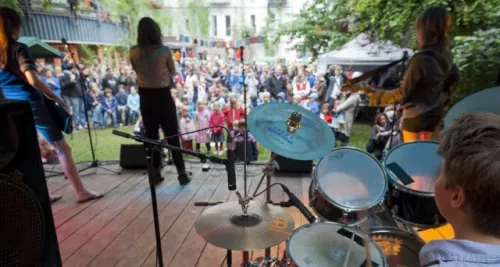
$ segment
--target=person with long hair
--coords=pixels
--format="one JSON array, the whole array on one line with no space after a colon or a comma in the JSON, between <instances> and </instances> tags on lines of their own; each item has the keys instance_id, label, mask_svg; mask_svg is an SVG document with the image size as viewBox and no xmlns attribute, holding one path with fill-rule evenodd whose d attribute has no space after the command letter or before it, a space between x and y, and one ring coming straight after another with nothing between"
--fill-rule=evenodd
<instances>
[{"instance_id":1,"label":"person with long hair","mask_svg":"<svg viewBox=\"0 0 500 267\"><path fill-rule=\"evenodd\" d=\"M159 139L159 128L161 127L165 137L177 135L179 133L175 102L170 91L174 86L173 79L176 73L175 67L170 49L162 44L162 36L160 26L152 19L148 17L142 17L138 24L138 32L137 45L130 48L130 57L132 66L137 75L137 81L139 89L140 101L140 108L146 137L155 140ZM172 151L173 158L178 174L178 179L181 185L189 184L190 178L186 172L183 158L180 152ZM164 180L161 176L161 153L153 153L153 163L155 171L155 178L157 183ZM167 143L173 146L180 147L179 136L167 138Z\"/></svg>"},{"instance_id":2,"label":"person with long hair","mask_svg":"<svg viewBox=\"0 0 500 267\"><path fill-rule=\"evenodd\" d=\"M15 10L1 6L0 11L0 87L7 99L12 99L28 101L31 105L37 130L55 149L60 163L66 176L72 185L76 193L76 201L80 203L99 198L104 195L87 190L84 186L79 175L76 165L72 157L72 153L68 144L65 140L62 132L48 112L43 94L55 101L60 105L65 107L64 101L47 86L37 74L35 64L28 50L26 45L16 42L20 35L22 22L21 17ZM52 202L61 198L61 196L51 195L50 197Z\"/></svg>"},{"instance_id":3,"label":"person with long hair","mask_svg":"<svg viewBox=\"0 0 500 267\"><path fill-rule=\"evenodd\" d=\"M451 16L444 7L430 7L423 11L416 20L417 41L421 51L411 58L401 87L393 90L375 90L368 86L364 88L370 98L370 105L387 105L400 101L403 109L402 130L404 142L409 142L419 140L428 140L439 125L444 115L444 111L451 94L451 89L459 78L459 72L457 67L453 62L453 58L448 46L448 33L451 22Z\"/></svg>"}]
</instances>

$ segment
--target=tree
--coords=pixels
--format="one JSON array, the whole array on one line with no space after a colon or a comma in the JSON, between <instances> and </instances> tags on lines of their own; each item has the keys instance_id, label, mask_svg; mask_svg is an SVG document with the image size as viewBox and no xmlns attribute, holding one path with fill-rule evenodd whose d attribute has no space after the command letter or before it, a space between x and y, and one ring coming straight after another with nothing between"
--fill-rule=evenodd
<instances>
[{"instance_id":1,"label":"tree","mask_svg":"<svg viewBox=\"0 0 500 267\"><path fill-rule=\"evenodd\" d=\"M282 26L281 35L287 35L291 38L300 40L297 49L302 52L311 51L315 57L320 53L336 49L343 45L355 35L363 32L367 33L373 39L389 40L402 46L416 49L415 30L415 22L418 14L428 7L437 5L447 7L452 17L452 28L450 34L451 46L455 59L461 70L462 78L455 91L454 96L455 102L478 90L494 86L499 69L500 51L500 44L497 37L500 32L500 6L497 1L471 0L417 0L405 1L383 0L314 0L312 4L304 8L295 18L295 22ZM345 32L343 26L348 22L349 31Z\"/></svg>"},{"instance_id":2,"label":"tree","mask_svg":"<svg viewBox=\"0 0 500 267\"><path fill-rule=\"evenodd\" d=\"M205 5L204 0L190 0L187 4L188 15L191 21L194 21L189 26L188 31L192 34L197 34L198 32L195 30L199 29L199 33L202 36L208 36L210 27L209 20L209 9Z\"/></svg>"}]
</instances>

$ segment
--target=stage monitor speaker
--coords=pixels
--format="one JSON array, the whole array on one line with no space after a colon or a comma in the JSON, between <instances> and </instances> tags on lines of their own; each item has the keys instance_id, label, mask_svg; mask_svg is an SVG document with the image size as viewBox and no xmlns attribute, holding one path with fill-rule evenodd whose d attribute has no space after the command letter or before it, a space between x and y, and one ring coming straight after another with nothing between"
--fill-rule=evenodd
<instances>
[{"instance_id":1,"label":"stage monitor speaker","mask_svg":"<svg viewBox=\"0 0 500 267\"><path fill-rule=\"evenodd\" d=\"M0 266L38 266L57 267L62 265L47 186L40 153L36 129L30 104L25 101L0 100Z\"/></svg>"},{"instance_id":2,"label":"stage monitor speaker","mask_svg":"<svg viewBox=\"0 0 500 267\"><path fill-rule=\"evenodd\" d=\"M288 158L278 155L276 155L275 161L278 163L279 169L276 170L276 172L290 172L307 173L311 173L313 169L313 161L311 160L308 161L298 160Z\"/></svg>"},{"instance_id":3,"label":"stage monitor speaker","mask_svg":"<svg viewBox=\"0 0 500 267\"><path fill-rule=\"evenodd\" d=\"M122 144L120 151L120 158L119 165L124 169L147 169L146 157L144 148L143 144ZM165 154L157 151L156 151L156 156L160 157L162 166L164 163Z\"/></svg>"}]
</instances>

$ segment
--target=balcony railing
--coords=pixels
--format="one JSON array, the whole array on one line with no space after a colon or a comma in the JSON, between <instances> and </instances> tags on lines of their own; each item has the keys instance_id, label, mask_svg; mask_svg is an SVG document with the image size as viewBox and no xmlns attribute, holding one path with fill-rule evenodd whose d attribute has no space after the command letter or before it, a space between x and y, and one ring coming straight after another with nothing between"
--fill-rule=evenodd
<instances>
[{"instance_id":1,"label":"balcony railing","mask_svg":"<svg viewBox=\"0 0 500 267\"><path fill-rule=\"evenodd\" d=\"M287 0L268 0L268 6L273 7L282 6L287 4Z\"/></svg>"}]
</instances>

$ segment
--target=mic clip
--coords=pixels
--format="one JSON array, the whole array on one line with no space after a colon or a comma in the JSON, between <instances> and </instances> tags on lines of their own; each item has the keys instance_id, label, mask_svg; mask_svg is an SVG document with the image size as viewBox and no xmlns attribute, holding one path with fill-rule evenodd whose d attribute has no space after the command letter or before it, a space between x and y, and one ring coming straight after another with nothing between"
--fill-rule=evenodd
<instances>
[{"instance_id":1,"label":"mic clip","mask_svg":"<svg viewBox=\"0 0 500 267\"><path fill-rule=\"evenodd\" d=\"M241 205L244 216L248 214L248 209L249 203L253 198L249 196L242 197L242 196L237 190L236 195L238 196L239 200L239 204Z\"/></svg>"}]
</instances>

